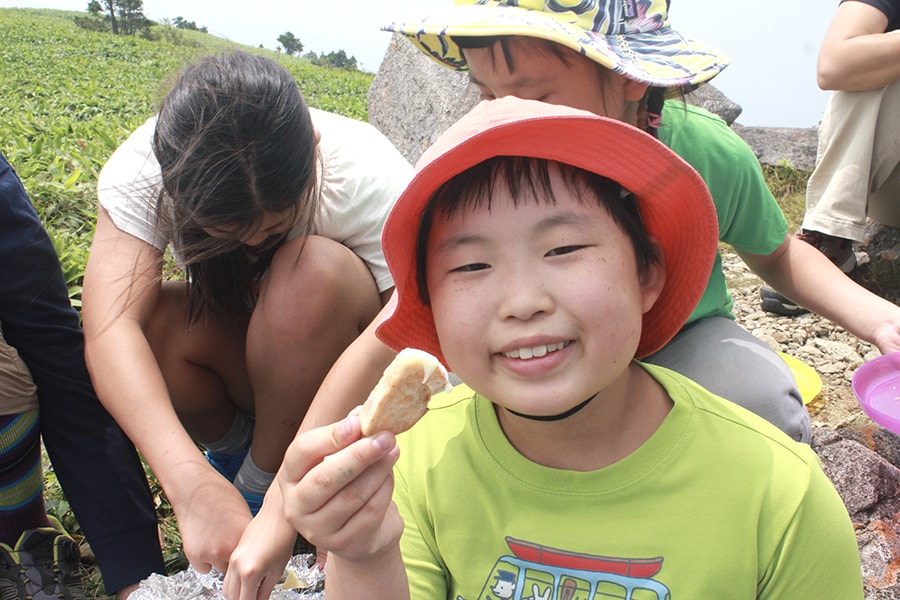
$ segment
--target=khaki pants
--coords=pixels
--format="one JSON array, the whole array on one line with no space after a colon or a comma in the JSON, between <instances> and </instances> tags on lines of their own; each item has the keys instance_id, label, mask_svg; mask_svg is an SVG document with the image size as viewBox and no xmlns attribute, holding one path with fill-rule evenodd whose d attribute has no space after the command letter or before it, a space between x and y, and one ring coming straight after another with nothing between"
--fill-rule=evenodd
<instances>
[{"instance_id":1,"label":"khaki pants","mask_svg":"<svg viewBox=\"0 0 900 600\"><path fill-rule=\"evenodd\" d=\"M816 167L808 183L803 228L859 242L864 241L867 218L889 226L900 227L900 80L876 90L858 92L834 91L829 99L819 131Z\"/></svg>"},{"instance_id":2,"label":"khaki pants","mask_svg":"<svg viewBox=\"0 0 900 600\"><path fill-rule=\"evenodd\" d=\"M38 408L37 390L27 367L21 359L16 349L7 343L0 327L0 415L14 415Z\"/></svg>"}]
</instances>

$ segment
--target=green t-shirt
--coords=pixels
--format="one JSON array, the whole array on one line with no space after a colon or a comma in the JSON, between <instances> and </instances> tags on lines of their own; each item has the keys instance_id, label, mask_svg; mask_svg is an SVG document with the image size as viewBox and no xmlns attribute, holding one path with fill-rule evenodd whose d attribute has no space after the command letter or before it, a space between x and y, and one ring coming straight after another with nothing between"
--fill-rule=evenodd
<instances>
[{"instance_id":1,"label":"green t-shirt","mask_svg":"<svg viewBox=\"0 0 900 600\"><path fill-rule=\"evenodd\" d=\"M550 599L594 600L631 597L635 600L777 599L781 600L862 599L861 567L855 537L846 509L809 446L795 442L758 417L707 392L686 378L661 367L644 366L665 388L675 405L658 430L635 452L611 466L590 473L547 468L526 459L511 446L500 429L492 404L463 386L433 399L430 412L411 430L399 437L401 455L395 469L395 500L406 524L401 546L413 600Z\"/></svg>"},{"instance_id":2,"label":"green t-shirt","mask_svg":"<svg viewBox=\"0 0 900 600\"><path fill-rule=\"evenodd\" d=\"M695 168L707 184L716 208L719 227L719 240L740 251L763 255L769 255L782 244L787 233L787 223L779 206L765 183L758 160L746 143L718 117L701 108L676 101L668 101L665 105L659 135L660 140ZM717 253L707 288L688 322L711 316L723 316L733 318L731 296L727 288L720 254Z\"/></svg>"}]
</instances>

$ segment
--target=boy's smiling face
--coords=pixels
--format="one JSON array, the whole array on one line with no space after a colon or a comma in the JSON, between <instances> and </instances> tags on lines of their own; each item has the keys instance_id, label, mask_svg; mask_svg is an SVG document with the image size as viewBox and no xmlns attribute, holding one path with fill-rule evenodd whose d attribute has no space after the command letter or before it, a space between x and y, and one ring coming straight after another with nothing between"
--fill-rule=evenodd
<instances>
[{"instance_id":1,"label":"boy's smiling face","mask_svg":"<svg viewBox=\"0 0 900 600\"><path fill-rule=\"evenodd\" d=\"M655 265L639 278L632 241L588 190L576 197L565 183L554 165L549 171L556 203L547 198L520 200L516 208L504 183L496 182L489 209L485 202L476 208L461 208L448 218L435 214L427 246L426 280L440 345L449 367L474 389L500 405L528 415L556 415L566 411L590 397L614 385L630 364L641 335L642 317L657 298L664 279L662 268Z\"/></svg>"}]
</instances>

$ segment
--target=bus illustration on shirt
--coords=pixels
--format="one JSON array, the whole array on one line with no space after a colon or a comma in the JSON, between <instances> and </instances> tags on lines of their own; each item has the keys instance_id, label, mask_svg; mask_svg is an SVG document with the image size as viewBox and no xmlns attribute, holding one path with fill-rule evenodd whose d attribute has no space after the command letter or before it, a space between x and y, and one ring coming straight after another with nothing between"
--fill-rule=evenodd
<instances>
[{"instance_id":1,"label":"bus illustration on shirt","mask_svg":"<svg viewBox=\"0 0 900 600\"><path fill-rule=\"evenodd\" d=\"M670 591L665 585L653 578L662 568L663 558L622 558L570 552L506 536L506 541L512 553L498 558L477 600L671 600Z\"/></svg>"}]
</instances>

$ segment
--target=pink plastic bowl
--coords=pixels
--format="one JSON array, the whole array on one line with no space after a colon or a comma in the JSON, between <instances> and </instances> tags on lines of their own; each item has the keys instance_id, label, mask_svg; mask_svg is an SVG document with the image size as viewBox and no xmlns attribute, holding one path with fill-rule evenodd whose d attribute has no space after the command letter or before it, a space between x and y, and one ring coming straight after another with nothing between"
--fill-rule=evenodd
<instances>
[{"instance_id":1,"label":"pink plastic bowl","mask_svg":"<svg viewBox=\"0 0 900 600\"><path fill-rule=\"evenodd\" d=\"M852 377L852 388L865 412L873 421L896 434L900 434L900 352L894 352L871 360L859 367Z\"/></svg>"}]
</instances>

